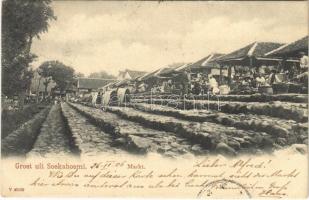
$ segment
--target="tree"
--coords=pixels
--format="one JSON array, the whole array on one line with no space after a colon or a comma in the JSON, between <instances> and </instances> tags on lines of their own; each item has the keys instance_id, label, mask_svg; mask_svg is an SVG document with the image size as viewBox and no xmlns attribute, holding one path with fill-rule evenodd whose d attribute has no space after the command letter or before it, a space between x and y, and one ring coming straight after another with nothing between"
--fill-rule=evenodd
<instances>
[{"instance_id":1,"label":"tree","mask_svg":"<svg viewBox=\"0 0 309 200\"><path fill-rule=\"evenodd\" d=\"M101 72L96 72L92 73L87 77L91 78L95 78L110 79L116 79L116 77L110 74L109 74L105 71L99 71Z\"/></svg>"},{"instance_id":2,"label":"tree","mask_svg":"<svg viewBox=\"0 0 309 200\"><path fill-rule=\"evenodd\" d=\"M31 53L31 48L33 36L38 38L41 33L47 32L49 24L49 20L56 19L50 6L51 0L4 0L2 6L2 78L2 93L8 96L20 95L21 108L23 105L23 101L26 91L30 86L31 80L33 73L30 67L30 63L37 57Z\"/></svg>"},{"instance_id":3,"label":"tree","mask_svg":"<svg viewBox=\"0 0 309 200\"><path fill-rule=\"evenodd\" d=\"M40 84L42 78L44 78L44 83L43 81L44 89L43 98L44 100L47 94L47 90L48 86L52 79L51 74L51 67L53 63L49 61L48 61L43 63L39 66L38 71L37 69L39 76L40 74L39 83L37 89L37 94L39 93L38 92ZM38 95L37 95L37 99L38 99Z\"/></svg>"},{"instance_id":4,"label":"tree","mask_svg":"<svg viewBox=\"0 0 309 200\"><path fill-rule=\"evenodd\" d=\"M76 73L75 73L74 77L77 78L84 78L86 76L82 73L78 72Z\"/></svg>"},{"instance_id":5,"label":"tree","mask_svg":"<svg viewBox=\"0 0 309 200\"><path fill-rule=\"evenodd\" d=\"M45 78L44 84L46 93L48 85L49 84L52 79L57 85L57 89L58 87L62 93L66 88L73 82L74 74L74 69L58 61L46 61L40 65L38 70L40 75Z\"/></svg>"}]
</instances>

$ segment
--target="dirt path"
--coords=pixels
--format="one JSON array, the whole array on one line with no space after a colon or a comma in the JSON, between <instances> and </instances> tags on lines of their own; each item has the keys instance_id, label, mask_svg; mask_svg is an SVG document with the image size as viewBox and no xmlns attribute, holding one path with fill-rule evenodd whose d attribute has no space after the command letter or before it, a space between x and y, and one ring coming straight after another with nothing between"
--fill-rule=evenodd
<instances>
[{"instance_id":1,"label":"dirt path","mask_svg":"<svg viewBox=\"0 0 309 200\"><path fill-rule=\"evenodd\" d=\"M72 154L72 146L70 143L70 136L67 130L61 113L61 109L60 105L53 105L46 119L41 128L40 133L34 145L32 150L28 154L28 156L35 155L46 157L57 154L57 156Z\"/></svg>"},{"instance_id":2,"label":"dirt path","mask_svg":"<svg viewBox=\"0 0 309 200\"><path fill-rule=\"evenodd\" d=\"M83 116L75 110L65 103L61 105L64 116L67 122L73 138L76 145L79 148L81 156L94 156L98 154L105 153L111 154L116 153L125 153L120 147L115 144L114 139L110 134L104 132L99 128L89 122L87 118Z\"/></svg>"},{"instance_id":3,"label":"dirt path","mask_svg":"<svg viewBox=\"0 0 309 200\"><path fill-rule=\"evenodd\" d=\"M205 149L185 138L178 135L173 132L169 131L159 130L155 128L150 128L146 126L127 119L123 119L115 114L107 112L104 112L98 109L84 106L76 104L73 104L74 108L78 110L86 116L91 119L92 123L93 123L102 128L106 132L119 138L118 141L122 141L124 147L129 151L133 150L135 148L138 152L143 153L153 152L162 154L164 156L173 157L186 154L201 154L205 153ZM121 138L124 140L119 140Z\"/></svg>"}]
</instances>

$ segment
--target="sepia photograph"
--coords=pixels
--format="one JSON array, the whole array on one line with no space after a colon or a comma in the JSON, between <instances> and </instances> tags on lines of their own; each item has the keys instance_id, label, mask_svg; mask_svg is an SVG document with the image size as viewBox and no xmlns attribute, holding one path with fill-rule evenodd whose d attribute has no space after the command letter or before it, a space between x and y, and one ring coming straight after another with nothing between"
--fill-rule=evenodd
<instances>
[{"instance_id":1,"label":"sepia photograph","mask_svg":"<svg viewBox=\"0 0 309 200\"><path fill-rule=\"evenodd\" d=\"M51 196L169 198L308 198L308 1L119 1L11 0L2 0L1 8L1 195L7 197L23 196L34 197Z\"/></svg>"}]
</instances>

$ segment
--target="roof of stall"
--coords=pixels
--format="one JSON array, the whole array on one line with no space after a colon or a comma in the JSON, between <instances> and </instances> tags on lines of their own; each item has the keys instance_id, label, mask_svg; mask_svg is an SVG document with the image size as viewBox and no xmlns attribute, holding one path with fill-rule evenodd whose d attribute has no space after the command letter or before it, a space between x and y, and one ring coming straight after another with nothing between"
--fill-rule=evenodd
<instances>
[{"instance_id":1,"label":"roof of stall","mask_svg":"<svg viewBox=\"0 0 309 200\"><path fill-rule=\"evenodd\" d=\"M114 79L108 79L92 78L78 78L77 81L77 87L80 89L97 89L102 87L108 84L117 81Z\"/></svg>"},{"instance_id":2,"label":"roof of stall","mask_svg":"<svg viewBox=\"0 0 309 200\"><path fill-rule=\"evenodd\" d=\"M129 79L124 79L126 80L121 80L118 82L114 83L113 87L114 86L118 87L124 85L129 84L131 80Z\"/></svg>"},{"instance_id":3,"label":"roof of stall","mask_svg":"<svg viewBox=\"0 0 309 200\"><path fill-rule=\"evenodd\" d=\"M121 71L119 71L119 75L117 76L124 78L125 74L128 73L131 78L134 79L139 77L142 76L148 72L143 71L139 71L126 69L127 70Z\"/></svg>"},{"instance_id":4,"label":"roof of stall","mask_svg":"<svg viewBox=\"0 0 309 200\"><path fill-rule=\"evenodd\" d=\"M205 57L190 65L190 68L195 68L208 67L212 66L210 64L214 62L215 60L216 59L222 56L224 56L224 54L217 53L213 53Z\"/></svg>"},{"instance_id":5,"label":"roof of stall","mask_svg":"<svg viewBox=\"0 0 309 200\"><path fill-rule=\"evenodd\" d=\"M140 81L148 79L148 78L153 76L156 72L160 71L162 68L158 69L157 69L151 72L149 72L137 78L138 81Z\"/></svg>"},{"instance_id":6,"label":"roof of stall","mask_svg":"<svg viewBox=\"0 0 309 200\"><path fill-rule=\"evenodd\" d=\"M306 36L304 37L291 43L284 45L269 52L264 55L268 56L272 56L287 57L297 57L300 52L304 52L304 53L308 54L308 36Z\"/></svg>"},{"instance_id":7,"label":"roof of stall","mask_svg":"<svg viewBox=\"0 0 309 200\"><path fill-rule=\"evenodd\" d=\"M177 72L185 70L191 63L177 63L161 69L161 70L154 74L157 76L162 76L170 74L174 72Z\"/></svg>"},{"instance_id":8,"label":"roof of stall","mask_svg":"<svg viewBox=\"0 0 309 200\"><path fill-rule=\"evenodd\" d=\"M186 63L176 68L175 71L180 72L178 71L183 71L187 69L189 69L192 64L193 63Z\"/></svg>"},{"instance_id":9,"label":"roof of stall","mask_svg":"<svg viewBox=\"0 0 309 200\"><path fill-rule=\"evenodd\" d=\"M234 61L240 61L248 57L254 57L258 59L261 58L263 58L266 53L271 51L283 45L284 44L269 42L254 42L244 47L234 51L230 53L216 59L214 60L219 62Z\"/></svg>"},{"instance_id":10,"label":"roof of stall","mask_svg":"<svg viewBox=\"0 0 309 200\"><path fill-rule=\"evenodd\" d=\"M112 82L110 83L109 83L106 85L102 87L99 88L101 89L105 88L110 87L117 83L118 82Z\"/></svg>"}]
</instances>

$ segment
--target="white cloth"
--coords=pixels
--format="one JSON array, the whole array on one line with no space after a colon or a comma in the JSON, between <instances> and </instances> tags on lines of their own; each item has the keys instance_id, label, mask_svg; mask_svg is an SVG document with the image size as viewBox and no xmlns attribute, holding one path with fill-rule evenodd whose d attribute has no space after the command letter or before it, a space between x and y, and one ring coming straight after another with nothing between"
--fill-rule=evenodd
<instances>
[{"instance_id":1,"label":"white cloth","mask_svg":"<svg viewBox=\"0 0 309 200\"><path fill-rule=\"evenodd\" d=\"M261 74L265 74L265 72L266 66L264 65L260 67L259 70L260 75Z\"/></svg>"},{"instance_id":2,"label":"white cloth","mask_svg":"<svg viewBox=\"0 0 309 200\"><path fill-rule=\"evenodd\" d=\"M92 99L92 104L95 105L96 104L96 100L98 96L98 92L93 92L91 93Z\"/></svg>"},{"instance_id":3,"label":"white cloth","mask_svg":"<svg viewBox=\"0 0 309 200\"><path fill-rule=\"evenodd\" d=\"M215 78L210 78L209 80L209 84L211 88L218 88L218 84Z\"/></svg>"},{"instance_id":4,"label":"white cloth","mask_svg":"<svg viewBox=\"0 0 309 200\"><path fill-rule=\"evenodd\" d=\"M257 77L256 80L258 83L262 83L262 84L266 82L265 78L263 77Z\"/></svg>"},{"instance_id":5,"label":"white cloth","mask_svg":"<svg viewBox=\"0 0 309 200\"><path fill-rule=\"evenodd\" d=\"M301 69L308 68L309 64L307 63L309 63L309 59L308 56L304 55L300 60L300 67L303 68Z\"/></svg>"},{"instance_id":6,"label":"white cloth","mask_svg":"<svg viewBox=\"0 0 309 200\"><path fill-rule=\"evenodd\" d=\"M257 87L261 87L259 86L264 85L266 84L266 79L263 77L257 77L256 80L257 83Z\"/></svg>"}]
</instances>

